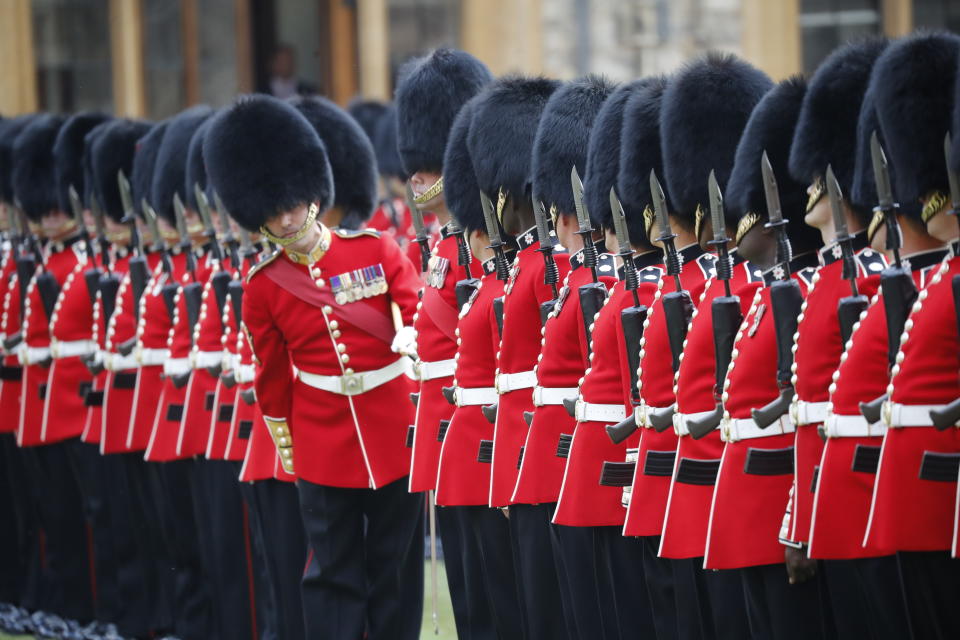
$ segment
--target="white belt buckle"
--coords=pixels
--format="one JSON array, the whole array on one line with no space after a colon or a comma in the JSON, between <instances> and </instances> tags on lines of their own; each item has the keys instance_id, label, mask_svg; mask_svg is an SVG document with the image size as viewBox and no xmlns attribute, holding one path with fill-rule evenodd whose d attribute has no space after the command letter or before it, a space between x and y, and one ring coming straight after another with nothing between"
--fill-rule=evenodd
<instances>
[{"instance_id":1,"label":"white belt buckle","mask_svg":"<svg viewBox=\"0 0 960 640\"><path fill-rule=\"evenodd\" d=\"M345 374L340 377L340 384L341 394L349 396L358 395L364 393L364 384L362 375L354 374Z\"/></svg>"}]
</instances>

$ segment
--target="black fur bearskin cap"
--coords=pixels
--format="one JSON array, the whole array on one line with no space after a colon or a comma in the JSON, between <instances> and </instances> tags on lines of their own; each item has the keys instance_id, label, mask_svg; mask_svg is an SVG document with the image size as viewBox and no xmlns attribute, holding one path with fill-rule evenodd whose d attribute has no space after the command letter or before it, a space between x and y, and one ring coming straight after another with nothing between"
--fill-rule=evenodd
<instances>
[{"instance_id":1,"label":"black fur bearskin cap","mask_svg":"<svg viewBox=\"0 0 960 640\"><path fill-rule=\"evenodd\" d=\"M38 223L44 214L58 209L55 169L55 160L53 150L57 135L64 122L64 117L50 114L43 114L36 117L22 130L15 140L12 151L12 186L14 195L28 219Z\"/></svg>"},{"instance_id":2,"label":"black fur bearskin cap","mask_svg":"<svg viewBox=\"0 0 960 640\"><path fill-rule=\"evenodd\" d=\"M0 201L12 203L14 199L12 184L13 160L13 147L16 138L37 115L33 113L12 118L5 119L0 122Z\"/></svg>"},{"instance_id":3,"label":"black fur bearskin cap","mask_svg":"<svg viewBox=\"0 0 960 640\"><path fill-rule=\"evenodd\" d=\"M378 169L381 175L406 180L406 177L398 150L397 125L397 112L394 106L390 105L384 112L378 122L375 130L374 145Z\"/></svg>"},{"instance_id":4,"label":"black fur bearskin cap","mask_svg":"<svg viewBox=\"0 0 960 640\"><path fill-rule=\"evenodd\" d=\"M477 96L466 103L457 115L451 128L444 157L443 168L444 190L446 206L461 228L467 233L477 230L487 232L480 197L480 191L469 148L468 139L476 105L481 97Z\"/></svg>"},{"instance_id":5,"label":"black fur bearskin cap","mask_svg":"<svg viewBox=\"0 0 960 640\"><path fill-rule=\"evenodd\" d=\"M571 183L571 170L575 165L582 180L587 174L587 153L592 129L604 103L616 89L615 84L603 77L591 74L562 84L550 97L537 128L533 156L533 189L535 197L542 202L548 211L555 206L558 214L575 215L575 205ZM598 216L597 212L590 211L593 216Z\"/></svg>"},{"instance_id":6,"label":"black fur bearskin cap","mask_svg":"<svg viewBox=\"0 0 960 640\"><path fill-rule=\"evenodd\" d=\"M333 178L324 144L309 121L291 104L266 95L241 96L236 102L218 113L206 134L203 149L209 185L218 193L229 215L249 231L257 231L269 217L305 204L317 202L321 212L331 208L334 196Z\"/></svg>"},{"instance_id":7,"label":"black fur bearskin cap","mask_svg":"<svg viewBox=\"0 0 960 640\"><path fill-rule=\"evenodd\" d=\"M295 98L293 104L313 126L324 144L334 183L334 205L341 208L343 215L339 227L349 229L362 228L374 211L378 202L377 166L372 144L360 126L346 111L327 99L318 97Z\"/></svg>"},{"instance_id":8,"label":"black fur bearskin cap","mask_svg":"<svg viewBox=\"0 0 960 640\"><path fill-rule=\"evenodd\" d=\"M794 179L809 185L825 175L827 166L831 165L839 185L846 195L852 192L857 143L856 124L874 63L887 45L887 39L875 37L849 43L839 48L824 60L810 80L795 132L789 162L789 171ZM870 211L868 204L851 199L852 208Z\"/></svg>"},{"instance_id":9,"label":"black fur bearskin cap","mask_svg":"<svg viewBox=\"0 0 960 640\"><path fill-rule=\"evenodd\" d=\"M185 110L171 118L162 142L157 153L151 188L151 203L159 216L163 218L172 226L176 226L176 217L174 207L174 195L178 193L185 205L187 201L184 191L186 168L190 140L198 127L213 114L213 110L207 105L198 105Z\"/></svg>"},{"instance_id":10,"label":"black fur bearskin cap","mask_svg":"<svg viewBox=\"0 0 960 640\"><path fill-rule=\"evenodd\" d=\"M213 121L212 117L206 119L193 133L188 146L184 182L185 201L188 206L195 211L199 211L199 205L196 194L195 185L199 185L200 189L206 192L208 185L206 170L203 157L203 145L206 133L209 129ZM212 206L212 193L207 193L208 200Z\"/></svg>"},{"instance_id":11,"label":"black fur bearskin cap","mask_svg":"<svg viewBox=\"0 0 960 640\"><path fill-rule=\"evenodd\" d=\"M877 116L882 130L888 162L896 169L891 177L895 199L902 203L916 203L936 192L950 194L943 147L944 136L950 129L954 108L954 87L960 50L960 37L943 32L926 32L909 36L893 42L876 61L869 89L875 95Z\"/></svg>"},{"instance_id":12,"label":"black fur bearskin cap","mask_svg":"<svg viewBox=\"0 0 960 640\"><path fill-rule=\"evenodd\" d=\"M806 82L800 75L782 81L763 97L750 116L736 151L736 161L726 188L726 203L732 214L742 219L747 213L759 216L758 225L769 220L761 162L763 152L767 153L777 184L782 214L788 221L787 232L795 255L818 248L821 244L821 235L818 229L806 225L804 219L807 184L794 180L787 171L792 140L807 88Z\"/></svg>"},{"instance_id":13,"label":"black fur bearskin cap","mask_svg":"<svg viewBox=\"0 0 960 640\"><path fill-rule=\"evenodd\" d=\"M119 119L104 123L93 130L88 137L93 139L89 143L92 168L94 190L105 214L118 223L124 221L125 214L119 188L118 173L121 169L128 178L132 173L137 142L143 136L152 128L148 122L125 119Z\"/></svg>"},{"instance_id":14,"label":"black fur bearskin cap","mask_svg":"<svg viewBox=\"0 0 960 640\"><path fill-rule=\"evenodd\" d=\"M501 189L523 206L530 206L532 193L534 140L542 115L550 97L560 85L558 81L537 77L508 76L495 81L479 94L474 106L467 142L478 185L494 203Z\"/></svg>"},{"instance_id":15,"label":"black fur bearskin cap","mask_svg":"<svg viewBox=\"0 0 960 640\"><path fill-rule=\"evenodd\" d=\"M445 48L439 48L426 56L409 61L401 68L395 98L398 123L398 149L405 172L408 176L420 171L441 172L448 135L454 119L462 106L494 78L483 63L466 52Z\"/></svg>"},{"instance_id":16,"label":"black fur bearskin cap","mask_svg":"<svg viewBox=\"0 0 960 640\"><path fill-rule=\"evenodd\" d=\"M68 118L60 129L54 144L55 173L57 186L57 199L60 210L73 214L69 198L69 189L72 184L84 202L88 202L85 195L85 177L83 167L83 162L86 136L91 130L111 118L107 114L96 112L81 112Z\"/></svg>"},{"instance_id":17,"label":"black fur bearskin cap","mask_svg":"<svg viewBox=\"0 0 960 640\"><path fill-rule=\"evenodd\" d=\"M387 109L387 105L379 101L356 98L347 103L347 111L352 118L356 121L372 143L374 141L377 124Z\"/></svg>"},{"instance_id":18,"label":"black fur bearskin cap","mask_svg":"<svg viewBox=\"0 0 960 640\"><path fill-rule=\"evenodd\" d=\"M760 99L774 85L767 75L741 59L729 54L711 52L684 67L670 81L664 94L661 112L661 135L665 182L675 209L673 213L688 220L693 225L697 208L709 215L708 176L714 170L720 188L725 189L734 161L736 146L752 110ZM728 214L727 224L731 226L737 222Z\"/></svg>"}]
</instances>

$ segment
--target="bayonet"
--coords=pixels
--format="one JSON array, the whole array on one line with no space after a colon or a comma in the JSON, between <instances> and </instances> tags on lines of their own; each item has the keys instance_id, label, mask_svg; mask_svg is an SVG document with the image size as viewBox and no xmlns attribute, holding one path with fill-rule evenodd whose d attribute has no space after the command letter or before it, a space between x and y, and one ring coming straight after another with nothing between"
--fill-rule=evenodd
<instances>
[{"instance_id":1,"label":"bayonet","mask_svg":"<svg viewBox=\"0 0 960 640\"><path fill-rule=\"evenodd\" d=\"M159 231L158 218L156 212L144 197L141 201L141 210L144 214L144 218L154 240L152 248L156 252L164 249L164 243Z\"/></svg>"},{"instance_id":2,"label":"bayonet","mask_svg":"<svg viewBox=\"0 0 960 640\"><path fill-rule=\"evenodd\" d=\"M480 190L481 203L484 215L484 219L487 230L490 243L489 247L494 250L497 278L502 281L507 281L509 277L509 272L505 255L504 250L505 245L501 238L499 225L494 208L493 204L484 191Z\"/></svg>"},{"instance_id":3,"label":"bayonet","mask_svg":"<svg viewBox=\"0 0 960 640\"><path fill-rule=\"evenodd\" d=\"M79 194L73 185L68 186L68 196L74 220L78 227L80 236L84 243L87 251L90 257L91 263L95 265L95 250L93 242L84 220L83 213L83 206Z\"/></svg>"},{"instance_id":4,"label":"bayonet","mask_svg":"<svg viewBox=\"0 0 960 640\"><path fill-rule=\"evenodd\" d=\"M766 151L764 151L761 160L761 166L768 217L768 222L763 226L776 232L777 250L777 256L776 260L783 268L783 279L788 279L790 272L790 263L792 259L792 248L786 232L788 221L783 217L777 183L773 170Z\"/></svg>"},{"instance_id":5,"label":"bayonet","mask_svg":"<svg viewBox=\"0 0 960 640\"><path fill-rule=\"evenodd\" d=\"M900 250L902 246L902 239L900 227L896 216L898 207L893 200L888 164L886 156L878 137L877 132L873 131L870 139L872 163L878 201L878 206L874 209L883 213L887 230L886 241L886 249L893 253L895 266L900 269L901 265Z\"/></svg>"},{"instance_id":6,"label":"bayonet","mask_svg":"<svg viewBox=\"0 0 960 640\"><path fill-rule=\"evenodd\" d=\"M857 271L852 243L855 238L849 233L843 203L843 194L830 164L828 165L826 173L827 190L832 212L835 231L835 240L842 250L842 256L843 264L842 277L850 282L852 298L859 296L857 281Z\"/></svg>"},{"instance_id":7,"label":"bayonet","mask_svg":"<svg viewBox=\"0 0 960 640\"><path fill-rule=\"evenodd\" d=\"M666 271L667 275L673 277L675 286L675 291L679 292L683 291L680 275L682 266L679 254L676 249L675 244L676 234L673 233L667 208L665 195L654 169L651 169L649 180L654 209L660 228L660 234L656 240L662 244L664 249Z\"/></svg>"},{"instance_id":8,"label":"bayonet","mask_svg":"<svg viewBox=\"0 0 960 640\"><path fill-rule=\"evenodd\" d=\"M540 245L538 250L543 256L545 268L544 273L544 284L551 286L554 302L559 296L558 286L559 278L559 270L552 254L557 243L555 237L551 233L543 203L534 197L532 202Z\"/></svg>"},{"instance_id":9,"label":"bayonet","mask_svg":"<svg viewBox=\"0 0 960 640\"><path fill-rule=\"evenodd\" d=\"M416 203L416 197L409 182L406 186L406 198L416 236L415 238L420 247L422 272L426 272L428 268L430 257L429 239L427 234L423 215Z\"/></svg>"},{"instance_id":10,"label":"bayonet","mask_svg":"<svg viewBox=\"0 0 960 640\"><path fill-rule=\"evenodd\" d=\"M717 252L716 272L718 279L724 282L725 296L731 297L730 279L732 278L732 261L727 249L727 245L730 240L726 235L723 196L713 170L711 170L708 180L711 214L711 219L714 235L714 239L708 243L715 247Z\"/></svg>"},{"instance_id":11,"label":"bayonet","mask_svg":"<svg viewBox=\"0 0 960 640\"><path fill-rule=\"evenodd\" d=\"M207 197L199 183L194 183L194 190L197 202L198 212L201 218L204 229L204 235L212 242L212 250L215 258L221 263L221 268L225 256L218 241L217 233L213 221L212 214Z\"/></svg>"},{"instance_id":12,"label":"bayonet","mask_svg":"<svg viewBox=\"0 0 960 640\"><path fill-rule=\"evenodd\" d=\"M579 228L576 233L581 236L583 243L583 265L590 269L594 282L598 282L597 271L597 251L593 243L592 235L594 230L591 223L589 212L583 199L583 185L575 165L571 168L571 182L577 219Z\"/></svg>"},{"instance_id":13,"label":"bayonet","mask_svg":"<svg viewBox=\"0 0 960 640\"><path fill-rule=\"evenodd\" d=\"M187 270L195 282L196 278L196 257L193 252L191 240L187 231L186 214L185 208L179 194L175 192L173 198L173 205L175 216L176 229L180 237L180 247L185 252Z\"/></svg>"},{"instance_id":14,"label":"bayonet","mask_svg":"<svg viewBox=\"0 0 960 640\"><path fill-rule=\"evenodd\" d=\"M131 234L131 243L138 255L142 255L146 252L141 235L138 230L136 220L136 214L129 182L122 169L119 169L117 175L119 192L124 213L123 221L129 225Z\"/></svg>"},{"instance_id":15,"label":"bayonet","mask_svg":"<svg viewBox=\"0 0 960 640\"><path fill-rule=\"evenodd\" d=\"M637 291L639 287L639 280L633 256L633 251L630 244L626 224L625 213L613 187L611 187L609 195L613 223L618 246L617 256L624 262L625 288L632 293L635 308L641 306Z\"/></svg>"}]
</instances>

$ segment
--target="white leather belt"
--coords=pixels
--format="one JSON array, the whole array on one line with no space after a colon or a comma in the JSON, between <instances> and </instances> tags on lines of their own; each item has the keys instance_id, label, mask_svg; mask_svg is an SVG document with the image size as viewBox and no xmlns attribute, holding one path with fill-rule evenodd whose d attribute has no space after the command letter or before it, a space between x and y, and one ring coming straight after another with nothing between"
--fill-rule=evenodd
<instances>
[{"instance_id":1,"label":"white leather belt","mask_svg":"<svg viewBox=\"0 0 960 640\"><path fill-rule=\"evenodd\" d=\"M408 370L410 361L405 355L392 363L379 369L336 376L314 374L300 370L297 371L297 375L300 380L309 386L332 393L349 396L358 395L371 390L402 375Z\"/></svg>"},{"instance_id":2,"label":"white leather belt","mask_svg":"<svg viewBox=\"0 0 960 640\"><path fill-rule=\"evenodd\" d=\"M515 373L498 373L495 379L495 387L498 393L502 394L517 390L532 388L536 385L536 374L534 370Z\"/></svg>"},{"instance_id":3,"label":"white leather belt","mask_svg":"<svg viewBox=\"0 0 960 640\"><path fill-rule=\"evenodd\" d=\"M568 388L550 388L539 386L535 386L533 392L533 402L535 406L557 405L561 405L565 399L576 398L578 394L578 388L574 387Z\"/></svg>"},{"instance_id":4,"label":"white leather belt","mask_svg":"<svg viewBox=\"0 0 960 640\"><path fill-rule=\"evenodd\" d=\"M454 392L454 401L457 406L464 406L487 405L498 403L498 395L495 387L466 388L457 386Z\"/></svg>"},{"instance_id":5,"label":"white leather belt","mask_svg":"<svg viewBox=\"0 0 960 640\"><path fill-rule=\"evenodd\" d=\"M50 352L53 358L64 358L89 355L97 351L98 345L95 341L91 340L61 341L55 339L51 341Z\"/></svg>"},{"instance_id":6,"label":"white leather belt","mask_svg":"<svg viewBox=\"0 0 960 640\"><path fill-rule=\"evenodd\" d=\"M796 425L803 425L823 423L826 419L830 403L826 401L816 402L809 402L800 400L796 400L791 406L791 415Z\"/></svg>"},{"instance_id":7,"label":"white leather belt","mask_svg":"<svg viewBox=\"0 0 960 640\"><path fill-rule=\"evenodd\" d=\"M147 366L162 365L169 357L169 349L164 348L160 349L150 348L139 348L134 353L137 361L143 366Z\"/></svg>"},{"instance_id":8,"label":"white leather belt","mask_svg":"<svg viewBox=\"0 0 960 640\"><path fill-rule=\"evenodd\" d=\"M104 352L104 366L106 370L113 371L119 371L135 369L140 365L134 353L124 356L117 353Z\"/></svg>"},{"instance_id":9,"label":"white leather belt","mask_svg":"<svg viewBox=\"0 0 960 640\"><path fill-rule=\"evenodd\" d=\"M242 383L246 383L253 382L255 377L255 366L252 364L240 364L233 367L235 382Z\"/></svg>"},{"instance_id":10,"label":"white leather belt","mask_svg":"<svg viewBox=\"0 0 960 640\"><path fill-rule=\"evenodd\" d=\"M50 356L50 347L29 347L25 345L22 345L18 354L20 362L23 365L35 364L47 360Z\"/></svg>"},{"instance_id":11,"label":"white leather belt","mask_svg":"<svg viewBox=\"0 0 960 640\"><path fill-rule=\"evenodd\" d=\"M861 415L840 415L830 412L826 417L823 424L824 432L827 437L863 437L882 436L886 431L886 425L881 421L871 424Z\"/></svg>"},{"instance_id":12,"label":"white leather belt","mask_svg":"<svg viewBox=\"0 0 960 640\"><path fill-rule=\"evenodd\" d=\"M195 368L206 368L222 366L224 362L224 351L199 351L192 353L191 357Z\"/></svg>"},{"instance_id":13,"label":"white leather belt","mask_svg":"<svg viewBox=\"0 0 960 640\"><path fill-rule=\"evenodd\" d=\"M172 358L163 361L163 371L166 376L181 375L189 373L192 369L190 358L185 357L183 358Z\"/></svg>"},{"instance_id":14,"label":"white leather belt","mask_svg":"<svg viewBox=\"0 0 960 640\"><path fill-rule=\"evenodd\" d=\"M456 362L453 358L444 360L431 362L421 361L417 361L414 365L414 371L421 382L440 378L454 376L456 366Z\"/></svg>"},{"instance_id":15,"label":"white leather belt","mask_svg":"<svg viewBox=\"0 0 960 640\"><path fill-rule=\"evenodd\" d=\"M885 425L892 428L915 427L928 427L933 425L930 415L930 410L941 409L947 405L906 405L889 401L885 401L882 408L882 420Z\"/></svg>"},{"instance_id":16,"label":"white leather belt","mask_svg":"<svg viewBox=\"0 0 960 640\"><path fill-rule=\"evenodd\" d=\"M795 432L795 426L789 416L782 416L777 420L764 429L760 428L752 418L744 419L723 419L721 426L721 439L725 442L735 442L743 440L770 437Z\"/></svg>"},{"instance_id":17,"label":"white leather belt","mask_svg":"<svg viewBox=\"0 0 960 640\"><path fill-rule=\"evenodd\" d=\"M690 435L688 425L688 421L694 420L701 420L706 417L715 413L715 410L690 413L673 413L673 424L674 432L679 436L685 436Z\"/></svg>"},{"instance_id":18,"label":"white leather belt","mask_svg":"<svg viewBox=\"0 0 960 640\"><path fill-rule=\"evenodd\" d=\"M608 422L614 423L623 421L626 417L626 410L623 404L608 404L588 403L579 398L576 403L575 412L575 418L579 421Z\"/></svg>"}]
</instances>

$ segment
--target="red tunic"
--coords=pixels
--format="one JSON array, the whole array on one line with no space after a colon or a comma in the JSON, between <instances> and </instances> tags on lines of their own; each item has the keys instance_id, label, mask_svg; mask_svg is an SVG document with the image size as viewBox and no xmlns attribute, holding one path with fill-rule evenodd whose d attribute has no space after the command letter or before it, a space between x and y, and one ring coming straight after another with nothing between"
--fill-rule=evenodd
<instances>
[{"instance_id":1,"label":"red tunic","mask_svg":"<svg viewBox=\"0 0 960 640\"><path fill-rule=\"evenodd\" d=\"M815 483L824 443L818 432L823 420L818 418L829 400L828 390L832 374L838 366L843 349L837 311L840 300L851 294L850 282L842 278L842 249L835 243L820 250L820 268L815 275L804 302L796 336L795 370L794 379L797 405L793 409L793 418L796 424L795 447L795 472L788 515L781 537L783 542L798 544L808 542ZM870 299L879 287L879 273L886 265L883 255L865 247L857 253L858 274L857 279L858 292ZM856 244L862 244L866 239L864 233Z\"/></svg>"},{"instance_id":2,"label":"red tunic","mask_svg":"<svg viewBox=\"0 0 960 640\"><path fill-rule=\"evenodd\" d=\"M0 433L15 433L18 429L20 397L21 393L23 371L15 348L9 351L4 348L0 365ZM21 330L20 315L20 290L15 261L15 251L12 249L6 253L0 273L0 287L3 294L0 300L0 340L11 338Z\"/></svg>"},{"instance_id":3,"label":"red tunic","mask_svg":"<svg viewBox=\"0 0 960 640\"><path fill-rule=\"evenodd\" d=\"M882 292L874 296L866 313L861 318L830 385L830 408L825 426L828 436L821 459L813 508L809 541L809 556L819 558L851 558L887 555L896 550L888 547L863 546L873 488L876 478L876 463L886 428L882 421L868 427L859 410L859 403L873 400L885 392L889 381L887 324ZM925 286L929 270L943 258L944 252L939 250L912 256L913 277L918 290ZM828 437L833 433L832 421L851 420L861 425L865 436Z\"/></svg>"},{"instance_id":4,"label":"red tunic","mask_svg":"<svg viewBox=\"0 0 960 640\"><path fill-rule=\"evenodd\" d=\"M724 401L725 415L721 430L725 444L716 481L706 541L704 565L707 569L738 568L783 562L783 551L778 536L793 477L793 426L788 414L759 433L748 431L757 427L751 418L751 409L762 407L778 397L777 366L777 347L774 315L769 286L773 281L772 273L781 267L776 267L765 275L766 285L761 288L751 282L736 292L744 300L754 296L738 332L724 385ZM814 267L801 264L793 275L804 295L815 272ZM731 420L750 421L743 431L731 425ZM817 255L812 254L796 259L802 263L811 263Z\"/></svg>"},{"instance_id":5,"label":"red tunic","mask_svg":"<svg viewBox=\"0 0 960 640\"><path fill-rule=\"evenodd\" d=\"M714 482L687 483L687 474L676 475L681 470L685 471L689 461L712 468L714 474L723 450L718 428L697 441L681 431L673 462L672 479L665 509L661 545L671 557L699 557L703 555ZM684 354L697 354L682 359L678 372L673 378L677 395L677 412L686 415L714 410L716 403L714 393L716 375L711 307L713 299L724 294L725 288L722 281L712 280L693 301L696 307L684 345ZM735 263L730 290L735 291L752 281L759 280L759 271L748 262ZM636 523L640 522L643 514L638 508L643 499L634 490L631 494L631 506L628 510L624 531L624 535L641 535ZM750 303L749 297L741 300L741 309L745 313ZM678 469L678 460L684 467Z\"/></svg>"},{"instance_id":6,"label":"red tunic","mask_svg":"<svg viewBox=\"0 0 960 640\"><path fill-rule=\"evenodd\" d=\"M545 325L536 369L538 386L548 389L570 389L570 397L576 397L578 383L588 365L588 347L582 308L578 296L578 287L592 282L591 270L582 267L582 250L570 256L571 270L565 279L558 304ZM543 404L535 406L534 415L525 442L522 463L512 501L527 504L554 503L558 498L576 421L561 404ZM599 270L605 265L613 266L613 255L601 254L598 261L598 278L609 290L616 282L613 269Z\"/></svg>"},{"instance_id":7,"label":"red tunic","mask_svg":"<svg viewBox=\"0 0 960 640\"><path fill-rule=\"evenodd\" d=\"M888 421L878 467L866 539L867 544L903 551L939 551L953 547L957 488L956 460L960 457L960 430L952 427L939 432L934 426L917 426L909 420ZM953 279L960 271L960 258L952 257L934 269L927 287L920 294L907 323L888 391L892 403L903 405L945 405L960 397L960 344L958 340Z\"/></svg>"},{"instance_id":8,"label":"red tunic","mask_svg":"<svg viewBox=\"0 0 960 640\"><path fill-rule=\"evenodd\" d=\"M497 353L497 376L522 374L528 378L525 383L511 384L508 388L504 382L497 382L499 398L494 437L489 504L492 508L510 505L517 480L523 447L528 429L522 413L533 410L533 390L536 380L533 370L540 352L539 340L541 333L540 304L552 299L552 288L544 284L544 264L542 256L537 250L540 246L535 227L517 237L518 248L504 292L503 313L503 333ZM556 253L555 258L561 280L569 269L569 255L564 253Z\"/></svg>"},{"instance_id":9,"label":"red tunic","mask_svg":"<svg viewBox=\"0 0 960 640\"><path fill-rule=\"evenodd\" d=\"M624 281L615 285L593 324L590 363L579 386L578 404L621 406L620 414L601 421L588 414L579 416L574 432L553 522L557 524L571 526L608 526L623 525L626 512L622 504L623 487L599 484L605 462L623 463L628 448L637 446L640 434L636 433L619 445L613 444L606 432L605 426L621 421L633 409L630 388L631 377L624 346L624 338L620 312L634 305L633 293L626 290ZM649 306L653 301L663 269L651 264L660 260L660 253L652 252L638 259L640 287L636 292L641 305Z\"/></svg>"},{"instance_id":10,"label":"red tunic","mask_svg":"<svg viewBox=\"0 0 960 640\"><path fill-rule=\"evenodd\" d=\"M625 523L629 528L628 535L649 536L660 535L670 487L670 472L677 445L677 436L671 428L658 433L654 428L642 428L637 456L639 471L634 476ZM667 322L662 303L664 294L675 290L674 279L665 277L661 282L648 314L640 362L638 387L642 403L649 408L666 408L675 404L674 375ZM683 288L690 293L692 302L699 299L708 281L713 275L715 256L703 252L698 245L693 245L680 252L683 262L680 278Z\"/></svg>"},{"instance_id":11,"label":"red tunic","mask_svg":"<svg viewBox=\"0 0 960 640\"><path fill-rule=\"evenodd\" d=\"M413 325L417 332L417 349L420 362L439 363L452 360L457 347L455 334L458 313L455 289L457 282L466 277L465 269L457 262L457 241L455 236L448 235L445 226L433 248ZM454 408L442 395L442 388L452 386L453 374L421 381L415 415L409 484L409 490L413 492L424 491L436 488L437 474L441 445L437 437L440 422L450 419ZM477 279L482 275L480 263L473 258L471 265L471 275ZM413 243L416 253L416 271L420 270L419 248Z\"/></svg>"},{"instance_id":12,"label":"red tunic","mask_svg":"<svg viewBox=\"0 0 960 640\"><path fill-rule=\"evenodd\" d=\"M229 388L223 381L223 374L231 373L235 378L241 371L239 356L242 347L243 337L238 325L237 309L230 295L228 285L226 298L221 302L217 299L213 307L217 317L209 312L199 328L198 344L194 347L198 353L219 353L222 366L221 376L217 378L213 402L214 410L211 419L205 455L208 459L242 461L245 457L252 426L245 414L242 427L237 416L239 410L237 403L240 399L239 390L235 384ZM248 272L248 261L244 261L241 273L231 269L231 284L241 283ZM206 360L212 362L215 356L205 355L203 364L207 364Z\"/></svg>"},{"instance_id":13,"label":"red tunic","mask_svg":"<svg viewBox=\"0 0 960 640\"><path fill-rule=\"evenodd\" d=\"M454 410L442 442L437 481L437 504L443 506L487 505L491 480L490 467L494 426L482 414L482 404L464 404ZM493 308L493 300L503 295L504 283L496 278L493 259L483 263L484 276L476 293L461 311L457 329L457 341L455 385L464 389L485 389L492 397L496 365L495 353L500 341L500 334Z\"/></svg>"},{"instance_id":14,"label":"red tunic","mask_svg":"<svg viewBox=\"0 0 960 640\"><path fill-rule=\"evenodd\" d=\"M18 444L23 447L51 443L78 436L82 430L82 402L76 402L79 419L61 423L44 420L48 381L52 379L53 366L45 367L35 363L41 355L48 356L50 345L50 328L53 318L48 318L34 276L27 288L23 324L25 364L20 406L20 422L18 434ZM72 244L65 247L61 245L50 247L45 267L60 286L61 294L66 280L83 260L84 254L82 247L74 240ZM71 403L74 396L80 399L75 388L59 391L64 397L57 400L65 403ZM87 332L90 328L88 313L87 318ZM66 365L62 370L69 370L71 365Z\"/></svg>"},{"instance_id":15,"label":"red tunic","mask_svg":"<svg viewBox=\"0 0 960 640\"><path fill-rule=\"evenodd\" d=\"M360 326L386 322L392 327L390 302L398 303L404 323L409 324L415 309L418 278L409 261L404 259L395 242L372 231L348 232L336 230L329 235L329 249L310 266L295 263L283 252L264 262L248 276L242 313L259 363L255 382L256 396L265 417L288 423L292 438L294 470L298 478L320 485L360 488L381 487L409 474L409 452L404 443L413 412L408 396L414 385L403 375L353 396L319 389L294 376L291 364L299 371L320 376L340 376L373 371L396 364L400 358L389 349L393 334L380 338ZM301 280L327 294L350 274L353 283L363 276L353 271L381 268L387 290L362 300L317 306L290 291L271 278L291 282L291 268L303 274Z\"/></svg>"}]
</instances>

